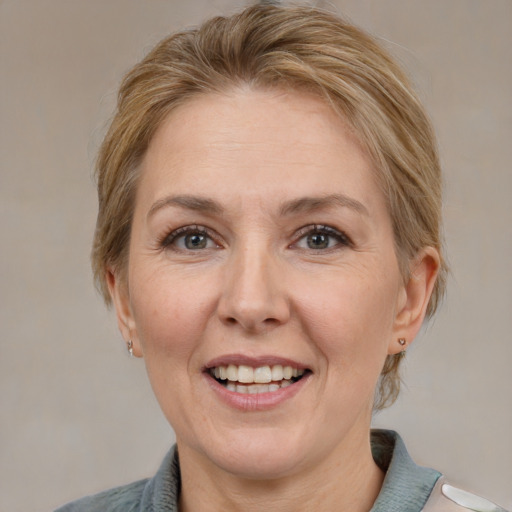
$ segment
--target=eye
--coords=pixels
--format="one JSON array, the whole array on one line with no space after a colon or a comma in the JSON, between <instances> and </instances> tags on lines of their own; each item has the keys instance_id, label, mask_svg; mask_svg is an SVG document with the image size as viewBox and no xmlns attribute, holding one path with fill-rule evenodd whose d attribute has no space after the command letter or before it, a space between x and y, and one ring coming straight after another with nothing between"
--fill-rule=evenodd
<instances>
[{"instance_id":1,"label":"eye","mask_svg":"<svg viewBox=\"0 0 512 512\"><path fill-rule=\"evenodd\" d=\"M219 246L213 239L209 232L206 228L199 226L186 226L173 231L163 240L162 245L165 248L169 248L181 251L198 251L208 249L218 248Z\"/></svg>"},{"instance_id":2,"label":"eye","mask_svg":"<svg viewBox=\"0 0 512 512\"><path fill-rule=\"evenodd\" d=\"M294 246L301 249L321 251L331 249L340 246L350 246L353 244L346 234L331 227L318 225L313 225L301 229L298 234L299 238Z\"/></svg>"}]
</instances>

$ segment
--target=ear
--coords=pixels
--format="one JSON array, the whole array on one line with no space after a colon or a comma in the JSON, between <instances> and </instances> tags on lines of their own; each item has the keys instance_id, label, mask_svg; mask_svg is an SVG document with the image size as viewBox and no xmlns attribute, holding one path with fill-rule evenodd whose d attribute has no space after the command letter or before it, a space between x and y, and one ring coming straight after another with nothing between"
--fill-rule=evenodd
<instances>
[{"instance_id":1,"label":"ear","mask_svg":"<svg viewBox=\"0 0 512 512\"><path fill-rule=\"evenodd\" d=\"M396 354L404 350L414 339L421 328L438 273L440 265L440 259L439 252L434 247L426 247L419 252L410 264L410 274L407 282L403 285L397 305L397 311L393 330L394 334L389 344L388 354ZM398 340L405 340L405 343L401 342Z\"/></svg>"},{"instance_id":2,"label":"ear","mask_svg":"<svg viewBox=\"0 0 512 512\"><path fill-rule=\"evenodd\" d=\"M129 297L128 286L125 278L113 269L109 269L106 273L106 279L111 297L116 311L116 315L119 329L126 343L131 340L133 344L133 355L137 357L142 357L143 353L138 335Z\"/></svg>"}]
</instances>

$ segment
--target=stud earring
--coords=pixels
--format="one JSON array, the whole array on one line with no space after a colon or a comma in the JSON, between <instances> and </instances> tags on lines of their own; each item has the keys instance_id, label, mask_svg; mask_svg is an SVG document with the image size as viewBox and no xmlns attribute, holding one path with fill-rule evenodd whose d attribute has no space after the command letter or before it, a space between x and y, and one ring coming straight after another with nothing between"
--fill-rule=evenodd
<instances>
[{"instance_id":1,"label":"stud earring","mask_svg":"<svg viewBox=\"0 0 512 512\"><path fill-rule=\"evenodd\" d=\"M127 349L129 353L130 356L133 357L133 341L130 339L127 343Z\"/></svg>"},{"instance_id":2,"label":"stud earring","mask_svg":"<svg viewBox=\"0 0 512 512\"><path fill-rule=\"evenodd\" d=\"M406 339L404 338L399 338L398 341L399 344L403 347L405 347L406 343ZM399 354L399 356L404 357L406 354L406 350L407 349L403 348Z\"/></svg>"}]
</instances>

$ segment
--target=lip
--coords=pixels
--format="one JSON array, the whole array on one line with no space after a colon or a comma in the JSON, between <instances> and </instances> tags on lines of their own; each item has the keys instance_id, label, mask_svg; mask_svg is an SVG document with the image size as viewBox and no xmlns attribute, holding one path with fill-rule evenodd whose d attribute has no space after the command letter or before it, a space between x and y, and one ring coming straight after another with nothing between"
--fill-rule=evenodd
<instances>
[{"instance_id":1,"label":"lip","mask_svg":"<svg viewBox=\"0 0 512 512\"><path fill-rule=\"evenodd\" d=\"M307 385L312 374L308 373L298 381L286 387L273 392L254 394L243 394L228 390L207 373L202 374L207 383L222 402L235 409L246 412L263 411L272 409L291 399Z\"/></svg>"},{"instance_id":2,"label":"lip","mask_svg":"<svg viewBox=\"0 0 512 512\"><path fill-rule=\"evenodd\" d=\"M203 373L203 377L210 388L221 401L230 407L245 412L264 411L273 409L293 398L296 395L307 385L312 375L312 371L306 372L301 379L288 386L272 392L253 394L244 394L230 391L211 376L209 370L217 366L233 364L236 365L246 365L254 368L267 365L270 366L274 365L291 366L298 369L311 370L308 366L293 360L276 356L268 356L250 357L245 355L235 354L231 354L214 358L205 365Z\"/></svg>"},{"instance_id":3,"label":"lip","mask_svg":"<svg viewBox=\"0 0 512 512\"><path fill-rule=\"evenodd\" d=\"M277 365L288 366L299 369L305 370L310 369L308 366L294 360L277 356L265 355L254 357L238 354L228 354L210 360L204 367L204 371L207 371L212 368L223 365L226 366L230 364L237 365L237 366L242 365L250 366L254 368L268 365L269 366Z\"/></svg>"}]
</instances>

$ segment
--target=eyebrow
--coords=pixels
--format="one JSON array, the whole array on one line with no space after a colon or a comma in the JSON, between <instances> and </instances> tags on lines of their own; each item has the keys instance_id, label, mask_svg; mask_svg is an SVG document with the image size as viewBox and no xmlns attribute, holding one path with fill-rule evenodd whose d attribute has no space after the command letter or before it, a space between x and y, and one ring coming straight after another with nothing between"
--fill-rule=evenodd
<instances>
[{"instance_id":1,"label":"eyebrow","mask_svg":"<svg viewBox=\"0 0 512 512\"><path fill-rule=\"evenodd\" d=\"M343 194L331 194L331 195L316 197L305 197L287 202L281 207L281 215L285 216L297 213L308 213L333 207L342 207L351 209L366 216L370 216L366 207L360 202L350 197Z\"/></svg>"},{"instance_id":2,"label":"eyebrow","mask_svg":"<svg viewBox=\"0 0 512 512\"><path fill-rule=\"evenodd\" d=\"M342 207L351 209L361 214L369 216L369 212L362 203L350 197L343 194L331 194L331 195L316 197L305 197L292 200L284 203L280 210L281 216L286 216L298 213L308 213L334 207ZM162 208L175 206L199 212L219 215L224 212L224 208L217 202L211 199L197 196L185 195L178 195L165 197L156 201L151 207L147 216L149 218Z\"/></svg>"},{"instance_id":3,"label":"eyebrow","mask_svg":"<svg viewBox=\"0 0 512 512\"><path fill-rule=\"evenodd\" d=\"M196 196L184 195L180 195L176 196L165 197L156 201L151 207L147 215L148 218L154 215L159 210L165 207L176 206L190 210L213 214L221 214L224 210L220 204L213 200L206 198Z\"/></svg>"}]
</instances>

